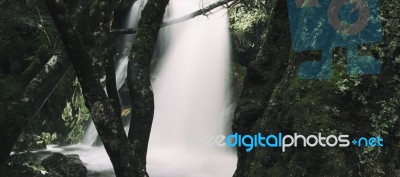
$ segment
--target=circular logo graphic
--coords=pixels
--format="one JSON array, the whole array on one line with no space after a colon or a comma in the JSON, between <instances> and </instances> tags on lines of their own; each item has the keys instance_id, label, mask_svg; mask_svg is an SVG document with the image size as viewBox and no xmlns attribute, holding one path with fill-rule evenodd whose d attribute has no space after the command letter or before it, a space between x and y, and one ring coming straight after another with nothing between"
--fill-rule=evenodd
<instances>
[{"instance_id":1,"label":"circular logo graphic","mask_svg":"<svg viewBox=\"0 0 400 177\"><path fill-rule=\"evenodd\" d=\"M329 6L328 11L328 18L329 22L334 29L338 32L344 35L355 35L359 33L365 29L369 22L370 18L370 9L368 5L369 4L364 1L366 0L332 0ZM355 23L349 24L346 22L342 22L339 15L341 7L346 4L352 4L353 6L352 13L358 11L359 15L359 17Z\"/></svg>"}]
</instances>

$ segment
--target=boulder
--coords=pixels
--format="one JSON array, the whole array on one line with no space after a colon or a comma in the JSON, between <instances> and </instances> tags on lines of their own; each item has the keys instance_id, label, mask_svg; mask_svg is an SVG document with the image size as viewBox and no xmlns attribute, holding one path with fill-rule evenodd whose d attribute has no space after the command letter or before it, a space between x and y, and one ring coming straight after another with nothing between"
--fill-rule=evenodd
<instances>
[{"instance_id":1,"label":"boulder","mask_svg":"<svg viewBox=\"0 0 400 177\"><path fill-rule=\"evenodd\" d=\"M42 161L41 164L50 174L58 175L64 177L87 177L87 170L83 163L80 159L78 155L75 154L71 155L64 155L60 153L55 153Z\"/></svg>"},{"instance_id":2,"label":"boulder","mask_svg":"<svg viewBox=\"0 0 400 177\"><path fill-rule=\"evenodd\" d=\"M0 176L4 175L8 177L48 177L38 172L40 171L35 171L35 170L27 166L19 164L14 164L16 165L8 166L7 167L8 171L4 174L0 172Z\"/></svg>"}]
</instances>

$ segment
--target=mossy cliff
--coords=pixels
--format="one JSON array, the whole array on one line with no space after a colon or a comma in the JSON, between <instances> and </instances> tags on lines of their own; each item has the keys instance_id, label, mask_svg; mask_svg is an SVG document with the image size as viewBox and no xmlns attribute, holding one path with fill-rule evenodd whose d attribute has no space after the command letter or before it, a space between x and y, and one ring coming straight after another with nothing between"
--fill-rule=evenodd
<instances>
[{"instance_id":1,"label":"mossy cliff","mask_svg":"<svg viewBox=\"0 0 400 177\"><path fill-rule=\"evenodd\" d=\"M399 77L400 55L400 19L395 14L400 14L400 1L380 1L380 9L384 38L381 43L359 45L359 54L368 54L376 57L383 61L382 71L381 75L348 75L346 68L346 48L335 48L334 53L334 66L333 77L328 80L299 80L298 75L298 67L301 62L312 59L317 60L321 58L321 51L314 51L298 53L291 49L290 29L286 1L270 0L248 5L239 5L230 10L231 30L236 61L247 67L247 74L245 78L243 89L234 118L233 131L244 134L274 134L278 133L310 135L320 133L325 136L332 135L347 134L351 137L369 136L381 136L384 140L384 146L379 148L360 148L353 146L346 148L301 148L290 148L283 154L279 148L257 148L250 152L246 152L242 147L238 149L239 161L235 176L239 177L286 176L400 176L398 163L400 138L399 124L400 106L400 82Z\"/></svg>"}]
</instances>

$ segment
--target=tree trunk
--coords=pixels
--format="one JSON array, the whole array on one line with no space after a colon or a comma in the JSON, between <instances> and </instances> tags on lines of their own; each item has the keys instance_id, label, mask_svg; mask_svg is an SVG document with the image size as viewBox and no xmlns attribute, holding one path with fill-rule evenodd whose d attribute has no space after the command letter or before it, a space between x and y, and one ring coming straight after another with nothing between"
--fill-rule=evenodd
<instances>
[{"instance_id":1,"label":"tree trunk","mask_svg":"<svg viewBox=\"0 0 400 177\"><path fill-rule=\"evenodd\" d=\"M255 134L259 132L253 129L258 125L257 121L263 117L264 110L268 103L264 100L269 100L276 86L281 80L283 76L283 70L287 67L286 65L287 59L291 49L290 42L290 38L285 36L290 36L289 32L288 15L286 9L286 1L272 0L268 1L270 9L266 10L268 19L268 23L265 30L267 31L261 45L259 53L256 57L252 58L247 64L247 74L244 81L243 90L236 109L232 127L233 131L242 134ZM245 147L237 147L238 157L238 162L234 177L248 177L252 167L252 161L255 155L255 151L247 152ZM266 157L263 161L272 160Z\"/></svg>"},{"instance_id":2,"label":"tree trunk","mask_svg":"<svg viewBox=\"0 0 400 177\"><path fill-rule=\"evenodd\" d=\"M72 22L63 2L54 0L46 0L47 7L52 17L56 27L59 32L73 67L80 83L86 104L91 113L95 126L113 165L116 176L121 177L148 176L145 171L136 171L132 168L136 166L141 166L130 146L129 141L124 131L122 122L118 117L113 108L107 99L106 95L95 75L93 64L92 60L85 48L79 35L75 30Z\"/></svg>"},{"instance_id":3,"label":"tree trunk","mask_svg":"<svg viewBox=\"0 0 400 177\"><path fill-rule=\"evenodd\" d=\"M5 117L0 118L0 140L2 141L2 145L0 147L0 165L7 165L7 160L11 152L13 147L27 123L35 116L50 95L57 86L59 82L67 71L70 65L68 60L61 56L53 56L38 75L30 82L21 96L18 101L16 101L6 109Z\"/></svg>"},{"instance_id":4,"label":"tree trunk","mask_svg":"<svg viewBox=\"0 0 400 177\"><path fill-rule=\"evenodd\" d=\"M128 70L128 84L132 105L131 123L130 126L129 138L133 148L134 152L138 154L139 161L146 165L146 157L150 133L153 119L154 109L154 100L150 76L150 67L153 53L159 30L161 26L163 17L168 0L149 0L143 10L141 20L140 18L138 32L129 57Z\"/></svg>"}]
</instances>

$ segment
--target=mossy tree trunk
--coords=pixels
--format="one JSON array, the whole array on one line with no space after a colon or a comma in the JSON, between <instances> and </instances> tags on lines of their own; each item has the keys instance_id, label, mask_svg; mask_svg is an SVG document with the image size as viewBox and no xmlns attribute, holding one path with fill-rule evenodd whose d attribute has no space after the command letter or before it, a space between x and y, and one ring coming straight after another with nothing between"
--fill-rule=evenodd
<instances>
[{"instance_id":1,"label":"mossy tree trunk","mask_svg":"<svg viewBox=\"0 0 400 177\"><path fill-rule=\"evenodd\" d=\"M113 165L115 173L117 177L146 176L146 172L140 172L134 171L133 167L137 166L135 155L130 146L129 141L126 135L121 121L114 110L109 101L97 78L96 78L92 60L85 48L79 35L75 30L67 10L63 2L61 1L45 0L56 27L59 32L70 60L80 83L86 104L91 113L92 118L96 126L97 131L103 142L105 148Z\"/></svg>"},{"instance_id":2,"label":"mossy tree trunk","mask_svg":"<svg viewBox=\"0 0 400 177\"><path fill-rule=\"evenodd\" d=\"M139 26L135 42L134 41L129 58L128 69L128 84L132 105L131 122L130 127L129 136L134 152L138 153L139 160L145 164L150 132L153 120L154 110L154 100L153 91L151 86L150 69L153 53L157 38L159 29L160 29L165 9L168 3L168 0L149 0L143 10L141 18L139 22Z\"/></svg>"},{"instance_id":3,"label":"mossy tree trunk","mask_svg":"<svg viewBox=\"0 0 400 177\"><path fill-rule=\"evenodd\" d=\"M154 108L154 100L150 82L150 73L149 71L150 63L157 37L158 32L160 28L164 12L168 2L163 0L149 0L144 8L142 17L139 23L139 31L136 37L136 41L133 45L128 68L128 80L133 106L132 121L128 139L123 128L122 122L118 113L118 107L112 106L112 102L107 97L98 80L95 75L92 59L86 50L78 33L75 29L68 13L62 1L46 0L47 5L54 22L59 32L69 57L74 68L82 89L86 104L90 111L99 134L113 165L117 177L148 176L145 168L147 148ZM107 64L111 67L111 61ZM116 90L115 85L111 89ZM104 24L103 28L106 28Z\"/></svg>"},{"instance_id":4,"label":"mossy tree trunk","mask_svg":"<svg viewBox=\"0 0 400 177\"><path fill-rule=\"evenodd\" d=\"M257 54L254 55L254 58L250 58L245 61L239 61L243 64L247 66L247 75L244 82L241 98L239 99L233 123L233 131L243 134L258 134L257 130L255 129L262 119L264 110L267 105L267 101L271 96L274 90L275 86L279 83L283 76L287 63L290 51L290 39L288 17L286 9L286 1L276 0L267 1L268 6L261 10L265 13L268 20L262 35L264 37L259 41L260 49ZM238 177L249 176L249 174L255 153L254 152L246 152L245 148L243 147L237 149L238 153L238 165L234 176Z\"/></svg>"},{"instance_id":5,"label":"mossy tree trunk","mask_svg":"<svg viewBox=\"0 0 400 177\"><path fill-rule=\"evenodd\" d=\"M11 152L13 147L21 133L25 127L37 113L56 87L66 72L70 65L68 60L62 56L53 56L45 66L44 68L28 85L17 101L12 102L12 104L7 106L5 113L5 116L0 118L0 138L3 142L0 148L0 165L7 165L8 158Z\"/></svg>"},{"instance_id":6,"label":"mossy tree trunk","mask_svg":"<svg viewBox=\"0 0 400 177\"><path fill-rule=\"evenodd\" d=\"M135 176L135 173L131 167L134 166L134 155L130 147L128 139L126 136L122 123L116 114L109 101L97 78L96 78L92 60L85 48L79 35L75 30L67 10L63 2L61 1L47 0L46 3L55 25L58 30L70 60L80 83L87 108L89 109L97 130L103 142L105 148L110 158L114 168L117 177Z\"/></svg>"}]
</instances>

